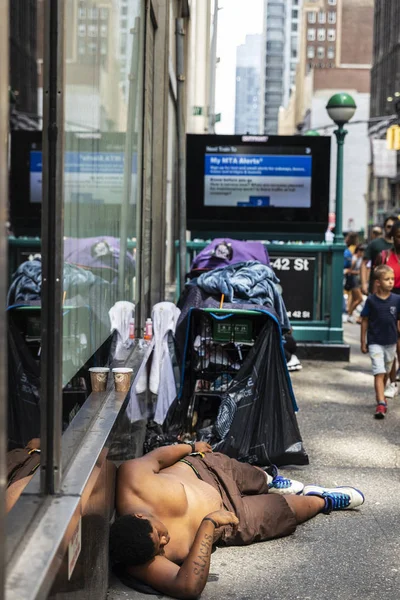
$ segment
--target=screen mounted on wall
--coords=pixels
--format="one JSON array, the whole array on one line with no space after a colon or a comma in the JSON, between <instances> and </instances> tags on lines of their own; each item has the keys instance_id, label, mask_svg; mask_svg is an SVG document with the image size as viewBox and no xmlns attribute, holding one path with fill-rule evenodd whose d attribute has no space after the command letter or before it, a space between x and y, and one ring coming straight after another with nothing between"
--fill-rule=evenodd
<instances>
[{"instance_id":1,"label":"screen mounted on wall","mask_svg":"<svg viewBox=\"0 0 400 600\"><path fill-rule=\"evenodd\" d=\"M197 232L217 230L221 231L266 232L270 231L324 233L327 227L329 204L330 143L329 137L287 136L229 136L188 134L187 139L187 211L188 229Z\"/></svg>"}]
</instances>

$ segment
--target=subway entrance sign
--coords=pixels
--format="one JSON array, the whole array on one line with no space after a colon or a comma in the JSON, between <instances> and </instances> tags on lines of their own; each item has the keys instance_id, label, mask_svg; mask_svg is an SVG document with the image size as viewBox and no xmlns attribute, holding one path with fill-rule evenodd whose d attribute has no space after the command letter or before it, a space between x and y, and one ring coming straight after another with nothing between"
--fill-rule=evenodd
<instances>
[{"instance_id":1,"label":"subway entrance sign","mask_svg":"<svg viewBox=\"0 0 400 600\"><path fill-rule=\"evenodd\" d=\"M314 318L314 289L316 260L315 256L309 255L293 255L270 253L270 259L271 265L280 281L280 285L283 297L288 314L289 319L296 321L310 321Z\"/></svg>"}]
</instances>

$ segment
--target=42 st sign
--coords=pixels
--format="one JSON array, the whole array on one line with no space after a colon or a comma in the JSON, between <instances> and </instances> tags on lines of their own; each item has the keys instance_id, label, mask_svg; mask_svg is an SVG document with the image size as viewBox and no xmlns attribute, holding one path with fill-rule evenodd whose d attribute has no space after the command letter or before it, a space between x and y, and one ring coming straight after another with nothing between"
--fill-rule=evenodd
<instances>
[{"instance_id":1,"label":"42 st sign","mask_svg":"<svg viewBox=\"0 0 400 600\"><path fill-rule=\"evenodd\" d=\"M315 263L316 260L314 256L288 256L271 253L270 258L270 263L280 281L281 290L288 314L289 319L304 321L313 319L314 309L314 291Z\"/></svg>"}]
</instances>

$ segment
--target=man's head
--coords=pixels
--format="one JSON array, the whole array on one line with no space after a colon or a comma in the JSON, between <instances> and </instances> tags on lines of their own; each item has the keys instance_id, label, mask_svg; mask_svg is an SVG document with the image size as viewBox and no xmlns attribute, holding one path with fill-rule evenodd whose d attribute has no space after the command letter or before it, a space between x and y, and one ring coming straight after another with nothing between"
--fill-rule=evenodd
<instances>
[{"instance_id":1,"label":"man's head","mask_svg":"<svg viewBox=\"0 0 400 600\"><path fill-rule=\"evenodd\" d=\"M389 292L393 289L394 285L394 272L392 268L387 265L379 265L374 269L373 274L374 280L376 281L377 289L384 292Z\"/></svg>"},{"instance_id":2,"label":"man's head","mask_svg":"<svg viewBox=\"0 0 400 600\"><path fill-rule=\"evenodd\" d=\"M164 554L164 547L169 541L169 536L166 527L157 519L149 514L142 513L133 515L126 515L117 518L110 528L110 553L113 561L127 566L131 566L144 564L149 561L155 556Z\"/></svg>"},{"instance_id":3,"label":"man's head","mask_svg":"<svg viewBox=\"0 0 400 600\"><path fill-rule=\"evenodd\" d=\"M382 228L379 226L374 226L371 232L371 237L372 239L376 239L382 236Z\"/></svg>"},{"instance_id":4,"label":"man's head","mask_svg":"<svg viewBox=\"0 0 400 600\"><path fill-rule=\"evenodd\" d=\"M397 217L393 216L390 216L385 219L384 224L384 237L388 239L391 239L392 235L392 228L394 224L394 223L398 221Z\"/></svg>"},{"instance_id":5,"label":"man's head","mask_svg":"<svg viewBox=\"0 0 400 600\"><path fill-rule=\"evenodd\" d=\"M355 232L350 232L346 235L345 242L348 247L355 245L354 246L358 244L358 234Z\"/></svg>"}]
</instances>

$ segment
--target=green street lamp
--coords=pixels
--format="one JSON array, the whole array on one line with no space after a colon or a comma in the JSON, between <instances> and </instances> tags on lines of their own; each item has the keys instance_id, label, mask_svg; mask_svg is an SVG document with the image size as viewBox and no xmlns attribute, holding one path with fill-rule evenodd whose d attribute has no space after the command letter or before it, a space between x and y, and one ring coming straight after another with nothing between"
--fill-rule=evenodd
<instances>
[{"instance_id":1,"label":"green street lamp","mask_svg":"<svg viewBox=\"0 0 400 600\"><path fill-rule=\"evenodd\" d=\"M336 214L335 235L335 243L339 244L343 244L344 240L342 227L343 213L343 159L344 143L347 132L343 127L353 116L357 107L355 102L351 95L343 92L334 94L329 100L326 107L329 117L338 125L338 129L334 131L337 141L337 161L336 184L336 205L335 210Z\"/></svg>"},{"instance_id":2,"label":"green street lamp","mask_svg":"<svg viewBox=\"0 0 400 600\"><path fill-rule=\"evenodd\" d=\"M320 133L318 131L311 129L309 130L308 130L303 134L306 136L320 136Z\"/></svg>"}]
</instances>

